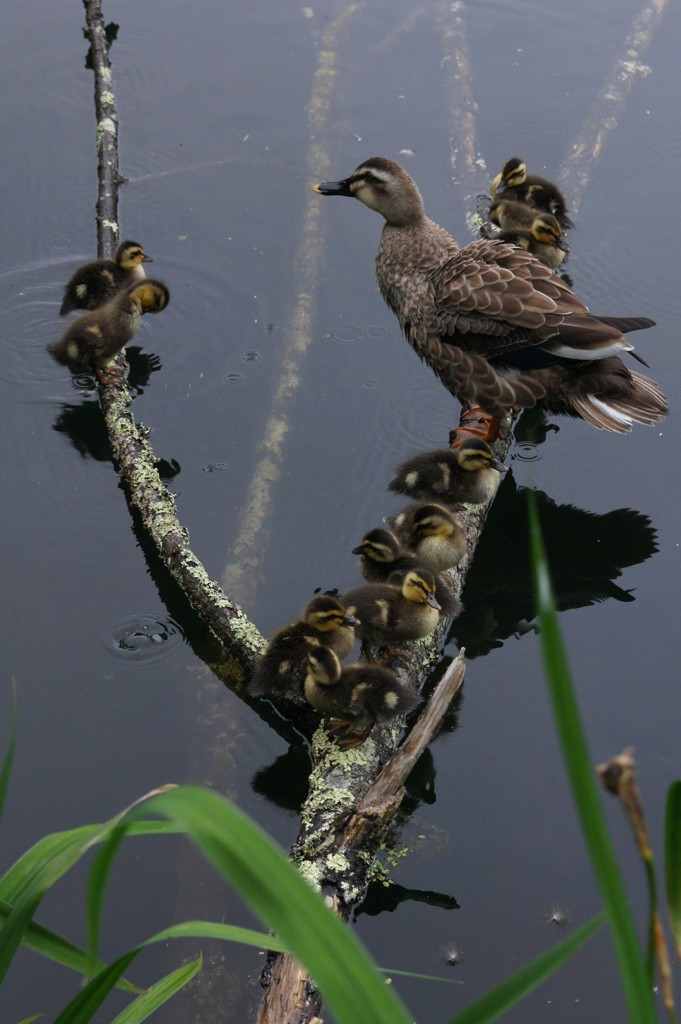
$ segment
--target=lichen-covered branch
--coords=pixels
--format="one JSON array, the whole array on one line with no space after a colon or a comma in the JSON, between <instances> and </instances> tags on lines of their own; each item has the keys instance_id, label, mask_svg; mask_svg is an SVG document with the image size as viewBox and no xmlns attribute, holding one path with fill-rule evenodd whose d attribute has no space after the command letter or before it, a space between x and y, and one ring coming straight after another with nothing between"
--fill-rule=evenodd
<instances>
[{"instance_id":1,"label":"lichen-covered branch","mask_svg":"<svg viewBox=\"0 0 681 1024\"><path fill-rule=\"evenodd\" d=\"M156 457L146 438L146 428L136 423L129 407L130 397L124 379L120 384L100 386L100 398L111 443L127 488L130 504L138 510L162 560L197 612L245 670L250 671L257 655L264 645L263 638L241 609L229 599L211 578L191 550L187 532L177 518L174 501L159 476ZM108 49L100 0L84 0L86 28L95 80L95 102L97 122L98 177L97 223L98 255L109 259L113 256L118 236L118 126Z\"/></svg>"}]
</instances>

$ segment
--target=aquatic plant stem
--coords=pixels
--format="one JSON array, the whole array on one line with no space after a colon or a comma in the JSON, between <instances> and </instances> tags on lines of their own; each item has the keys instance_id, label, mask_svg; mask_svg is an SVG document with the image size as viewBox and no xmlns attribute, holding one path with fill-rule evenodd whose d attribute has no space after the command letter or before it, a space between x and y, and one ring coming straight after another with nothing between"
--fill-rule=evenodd
<instances>
[{"instance_id":1,"label":"aquatic plant stem","mask_svg":"<svg viewBox=\"0 0 681 1024\"><path fill-rule=\"evenodd\" d=\"M559 183L568 196L571 209L577 212L589 182L593 168L600 157L610 136L618 124L618 118L635 81L649 74L652 70L644 64L643 60L666 8L667 0L645 0L641 9L632 22L630 30L622 46L621 55L615 62L610 72L604 81L593 108L577 136L558 176Z\"/></svg>"},{"instance_id":2,"label":"aquatic plant stem","mask_svg":"<svg viewBox=\"0 0 681 1024\"><path fill-rule=\"evenodd\" d=\"M173 499L161 480L156 465L157 459L146 438L147 430L136 422L129 407L130 397L124 378L120 384L101 386L99 392L106 425L121 477L126 482L129 504L138 510L161 558L198 613L244 669L251 671L257 655L264 645L263 638L241 609L222 592L190 549L188 534L177 518ZM84 0L86 29L95 79L95 105L97 121L98 179L97 222L98 256L112 258L118 236L118 127L111 71L100 0Z\"/></svg>"}]
</instances>

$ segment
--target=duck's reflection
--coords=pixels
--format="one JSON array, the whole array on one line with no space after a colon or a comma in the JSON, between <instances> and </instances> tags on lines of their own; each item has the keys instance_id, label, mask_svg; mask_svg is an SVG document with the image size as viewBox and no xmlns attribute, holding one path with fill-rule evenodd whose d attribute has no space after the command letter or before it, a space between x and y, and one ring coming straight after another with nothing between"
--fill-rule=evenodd
<instances>
[{"instance_id":1,"label":"duck's reflection","mask_svg":"<svg viewBox=\"0 0 681 1024\"><path fill-rule=\"evenodd\" d=\"M465 646L467 657L480 656L503 645L505 639L534 629L535 606L530 560L526 487L518 487L510 472L503 481L491 509L463 591L464 613L454 622L450 636L461 646ZM657 551L656 535L648 517L637 511L624 508L599 515L572 505L559 505L543 491L535 491L540 520L558 611L584 607L612 598L619 601L634 601L633 592L615 583L625 567L643 562Z\"/></svg>"}]
</instances>

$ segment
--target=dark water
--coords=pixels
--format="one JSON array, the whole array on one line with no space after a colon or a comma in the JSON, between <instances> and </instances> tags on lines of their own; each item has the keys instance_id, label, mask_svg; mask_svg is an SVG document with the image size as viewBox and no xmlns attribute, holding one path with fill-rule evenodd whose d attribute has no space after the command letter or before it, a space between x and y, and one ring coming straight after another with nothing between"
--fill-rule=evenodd
<instances>
[{"instance_id":1,"label":"dark water","mask_svg":"<svg viewBox=\"0 0 681 1024\"><path fill-rule=\"evenodd\" d=\"M327 119L320 115L314 77L341 5L200 4L121 2L104 12L120 26L112 52L121 135L121 233L143 243L173 295L168 310L142 327L135 344L154 363L138 363L135 415L150 427L155 452L173 468L172 488L195 551L218 579L244 544L259 564L247 579L231 570L234 592L264 633L295 615L315 587L349 586L356 578L350 548L395 505L383 489L395 463L413 450L443 443L456 413L453 403L403 343L373 284L373 258L381 222L357 203L311 200L310 182L345 175L368 155L382 154L405 161L425 195L429 214L467 242L465 188L452 183L449 110L440 22L446 5L360 4L334 40L336 67ZM659 326L636 339L673 408L667 423L620 438L561 420L538 447L532 435L516 448L505 501L479 572L487 602L468 626L482 653L470 663L458 727L433 743L431 773L402 841L414 849L392 873L397 886L453 896L460 909L433 906L396 889L390 911L360 914L356 929L382 965L462 980L463 987L400 979L397 987L421 1024L441 1022L565 934L543 920L558 906L578 925L600 908L559 756L528 611L515 488L537 487L559 518L554 555L562 567L562 624L595 761L634 744L658 861L666 785L679 774L677 400L679 163L681 135L677 113L679 13L671 5L644 58L651 73L641 72L583 192L570 267L576 291L598 312L654 316ZM5 18L1 116L5 190L0 298L3 354L0 383L7 427L3 446L4 682L0 695L4 739L15 676L20 708L18 751L2 833L2 867L46 833L105 818L162 782L206 781L236 800L286 848L294 837L305 752L280 761L288 745L219 683L204 665L216 651L136 532L108 455L95 395L78 390L43 350L62 328L57 313L63 280L94 251L95 155L91 73L85 70L81 7L62 2L16 5ZM581 3L482 3L466 13L482 185L516 152L540 173L557 174L616 61L627 59L624 43L637 6ZM175 841L130 844L116 872L106 913L102 956L111 958L174 920L199 916L250 924L249 914ZM605 933L505 1019L556 1022L622 1020L624 1011L609 938ZM0 996L0 1018L10 1021L40 1010L50 1020L77 990L78 978L32 954L22 953ZM254 513L243 515L262 450L282 357L299 340L293 394L276 411L286 422L280 478L271 489L272 514L257 533ZM258 955L226 946L207 968L224 1021L243 1021L258 998ZM73 872L45 902L38 919L83 944L83 872ZM638 919L644 921L644 880L615 802L605 804ZM145 985L197 951L190 942L149 951L131 974ZM590 521L564 512L568 505L602 516L627 507L650 519L660 549L652 558L644 519ZM160 1010L157 1021L213 1020L211 1006L187 999ZM607 541L620 577L574 573ZM306 211L318 210L321 248L302 251ZM464 958L454 969L439 962L453 944ZM117 995L98 1019L108 1022L124 1004Z\"/></svg>"}]
</instances>

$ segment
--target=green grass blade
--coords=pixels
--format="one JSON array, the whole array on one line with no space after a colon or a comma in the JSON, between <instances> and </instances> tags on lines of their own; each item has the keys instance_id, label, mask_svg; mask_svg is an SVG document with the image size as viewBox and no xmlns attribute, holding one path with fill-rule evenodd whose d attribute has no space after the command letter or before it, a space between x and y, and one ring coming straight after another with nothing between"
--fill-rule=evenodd
<instances>
[{"instance_id":1,"label":"green grass blade","mask_svg":"<svg viewBox=\"0 0 681 1024\"><path fill-rule=\"evenodd\" d=\"M605 915L600 914L549 951L522 968L451 1020L447 1024L487 1024L495 1020L533 990L564 963L601 927L605 920Z\"/></svg>"},{"instance_id":2,"label":"green grass blade","mask_svg":"<svg viewBox=\"0 0 681 1024\"><path fill-rule=\"evenodd\" d=\"M528 506L534 578L540 631L540 642L555 721L584 836L604 900L609 919L630 1017L631 1024L656 1024L652 995L648 986L644 964L620 871L608 834L594 773L593 765L572 685L558 622L534 494L528 492Z\"/></svg>"},{"instance_id":3,"label":"green grass blade","mask_svg":"<svg viewBox=\"0 0 681 1024\"><path fill-rule=\"evenodd\" d=\"M666 894L670 924L678 956L681 958L681 780L676 780L669 788L666 805L665 826L665 872Z\"/></svg>"},{"instance_id":4,"label":"green grass blade","mask_svg":"<svg viewBox=\"0 0 681 1024\"><path fill-rule=\"evenodd\" d=\"M133 805L100 826L89 826L48 837L21 858L0 882L0 897L12 904L12 910L0 929L0 981L2 981L29 924L46 891L50 888L94 845L105 840L115 830L122 818L132 810ZM155 790L148 797L161 791Z\"/></svg>"},{"instance_id":5,"label":"green grass blade","mask_svg":"<svg viewBox=\"0 0 681 1024\"><path fill-rule=\"evenodd\" d=\"M93 963L96 959L101 929L101 925L106 888L116 854L125 836L125 827L117 826L112 832L108 840L103 845L96 855L89 875L86 908L89 950ZM86 972L91 975L94 971Z\"/></svg>"},{"instance_id":6,"label":"green grass blade","mask_svg":"<svg viewBox=\"0 0 681 1024\"><path fill-rule=\"evenodd\" d=\"M35 923L30 923L24 935L23 944L32 950L60 964L81 974L85 974L93 967L93 973L104 968L105 964L100 961L95 961L94 967L87 951L63 938L57 934ZM140 994L143 990L122 978L118 987L134 994ZM0 901L0 920L8 917L12 910L11 906L4 901Z\"/></svg>"},{"instance_id":7,"label":"green grass blade","mask_svg":"<svg viewBox=\"0 0 681 1024\"><path fill-rule=\"evenodd\" d=\"M71 1002L57 1019L54 1024L86 1024L102 1004L112 989L118 984L123 972L145 947L158 942L165 942L169 939L190 937L213 938L240 942L262 948L282 948L283 944L265 934L238 927L203 921L193 921L170 927L156 934L101 970ZM164 983L173 984L168 979L175 978L177 971L145 992L145 996L154 991L162 994L165 989ZM131 1006L138 1005L145 1009L146 1017L157 1007L149 1008L150 1003L137 1000ZM169 992L160 1001L165 1001L173 992ZM190 979L186 975L185 982Z\"/></svg>"},{"instance_id":8,"label":"green grass blade","mask_svg":"<svg viewBox=\"0 0 681 1024\"><path fill-rule=\"evenodd\" d=\"M159 932L145 944L179 938L204 938L231 941L261 949L283 952L288 952L288 945L279 938L268 934L237 926L214 922L202 921L189 921L172 926Z\"/></svg>"},{"instance_id":9,"label":"green grass blade","mask_svg":"<svg viewBox=\"0 0 681 1024\"><path fill-rule=\"evenodd\" d=\"M0 820L1 820L8 789L14 755L16 739L17 717L17 701L16 684L12 679L13 694L12 717L9 745L0 772Z\"/></svg>"},{"instance_id":10,"label":"green grass blade","mask_svg":"<svg viewBox=\"0 0 681 1024\"><path fill-rule=\"evenodd\" d=\"M181 787L154 798L143 808L182 824L193 841L229 881L258 917L288 944L294 956L306 966L322 991L324 1000L337 1018L359 1024L410 1024L411 1018L391 988L381 980L371 959L354 937L302 878L268 836L236 808L213 792L193 787Z\"/></svg>"},{"instance_id":11,"label":"green grass blade","mask_svg":"<svg viewBox=\"0 0 681 1024\"><path fill-rule=\"evenodd\" d=\"M32 1024L36 1021L40 1019L44 1016L42 1013L39 1013L23 1019L19 1024Z\"/></svg>"},{"instance_id":12,"label":"green grass blade","mask_svg":"<svg viewBox=\"0 0 681 1024\"><path fill-rule=\"evenodd\" d=\"M146 992L137 999L112 1021L112 1024L140 1024L190 981L195 976L202 966L202 958L200 955L197 959L179 968L157 982Z\"/></svg>"},{"instance_id":13,"label":"green grass blade","mask_svg":"<svg viewBox=\"0 0 681 1024\"><path fill-rule=\"evenodd\" d=\"M54 1024L88 1024L105 999L129 965L136 957L142 947L137 947L118 959L98 973L55 1020Z\"/></svg>"}]
</instances>

